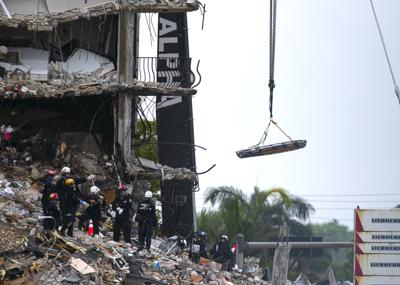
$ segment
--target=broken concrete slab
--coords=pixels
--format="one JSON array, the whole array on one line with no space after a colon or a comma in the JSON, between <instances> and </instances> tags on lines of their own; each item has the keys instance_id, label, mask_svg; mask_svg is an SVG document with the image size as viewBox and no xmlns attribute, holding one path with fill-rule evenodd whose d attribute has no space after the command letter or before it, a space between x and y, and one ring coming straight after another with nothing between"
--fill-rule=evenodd
<instances>
[{"instance_id":1,"label":"broken concrete slab","mask_svg":"<svg viewBox=\"0 0 400 285\"><path fill-rule=\"evenodd\" d=\"M72 73L89 74L98 71L98 73L103 75L116 69L115 68L114 64L108 59L90 51L83 49L76 49L68 59L65 63L61 63L61 67L64 72Z\"/></svg>"},{"instance_id":2,"label":"broken concrete slab","mask_svg":"<svg viewBox=\"0 0 400 285\"><path fill-rule=\"evenodd\" d=\"M199 9L199 2L196 0L166 0L162 1L152 0L134 0L124 1L124 6L117 1L106 0L106 1L95 0L81 1L75 0L71 1L48 0L49 1L40 0L39 8L29 8L33 4L39 3L28 0L7 0L10 2L18 2L13 7L13 3L11 5L15 11L20 13L8 12L6 4L0 11L0 25L11 27L25 26L28 30L47 31L51 31L59 23L70 22L80 18L96 17L119 13L122 8L138 12L189 12ZM46 7L42 4L46 1ZM27 3L26 7L23 3ZM49 9L47 6L49 3Z\"/></svg>"},{"instance_id":3,"label":"broken concrete slab","mask_svg":"<svg viewBox=\"0 0 400 285\"><path fill-rule=\"evenodd\" d=\"M293 285L311 285L311 283L308 278L305 274L301 273L296 279L293 283Z\"/></svg>"},{"instance_id":4,"label":"broken concrete slab","mask_svg":"<svg viewBox=\"0 0 400 285\"><path fill-rule=\"evenodd\" d=\"M71 257L70 262L71 267L78 271L80 273L84 275L94 273L96 272L96 270L85 262L79 258L77 258Z\"/></svg>"}]
</instances>

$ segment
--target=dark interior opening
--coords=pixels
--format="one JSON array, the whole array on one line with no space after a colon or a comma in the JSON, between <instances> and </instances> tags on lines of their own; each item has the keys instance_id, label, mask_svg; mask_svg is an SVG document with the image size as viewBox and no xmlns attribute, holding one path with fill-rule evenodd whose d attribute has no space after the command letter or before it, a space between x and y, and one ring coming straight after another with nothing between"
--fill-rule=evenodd
<instances>
[{"instance_id":1,"label":"dark interior opening","mask_svg":"<svg viewBox=\"0 0 400 285\"><path fill-rule=\"evenodd\" d=\"M114 97L109 95L98 95L87 97L71 97L57 100L31 99L0 102L0 124L5 126L10 125L16 130L12 136L11 145L15 147L22 152L27 147L34 149L38 148L42 149L40 155L35 156L35 152L32 152L34 159L42 160L49 156L56 146L63 142L78 151L85 151L100 155L105 153L112 154L114 133L113 132L113 113ZM44 139L39 141L39 145L32 146L38 142L33 139L34 136L39 136Z\"/></svg>"}]
</instances>

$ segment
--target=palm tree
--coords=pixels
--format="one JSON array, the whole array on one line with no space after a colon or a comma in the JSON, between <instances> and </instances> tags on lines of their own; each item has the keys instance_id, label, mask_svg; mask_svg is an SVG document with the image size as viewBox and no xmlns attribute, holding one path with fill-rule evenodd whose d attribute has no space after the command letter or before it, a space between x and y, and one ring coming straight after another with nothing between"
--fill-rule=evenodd
<instances>
[{"instance_id":1,"label":"palm tree","mask_svg":"<svg viewBox=\"0 0 400 285\"><path fill-rule=\"evenodd\" d=\"M262 191L257 187L254 188L254 192L248 197L242 190L229 186L223 186L208 189L204 201L214 207L218 206L217 210L202 211L198 218L198 226L205 230L213 232L213 237L219 230L219 234L224 233L233 239L239 233L243 233L247 240L264 241L276 233L282 223L286 222L292 230L291 232L303 235L310 235L309 229L298 221L306 221L314 210L311 204L298 197L290 195L286 190L279 188L272 189L267 191ZM211 229L207 224L207 215L213 215L213 224ZM221 225L217 228L215 227L216 223Z\"/></svg>"}]
</instances>

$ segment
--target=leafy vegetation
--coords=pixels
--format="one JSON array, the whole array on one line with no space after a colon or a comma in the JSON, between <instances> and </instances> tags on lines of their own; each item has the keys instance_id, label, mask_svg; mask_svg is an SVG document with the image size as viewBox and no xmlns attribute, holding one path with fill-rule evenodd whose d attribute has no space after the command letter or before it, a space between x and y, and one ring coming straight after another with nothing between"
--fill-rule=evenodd
<instances>
[{"instance_id":1,"label":"leafy vegetation","mask_svg":"<svg viewBox=\"0 0 400 285\"><path fill-rule=\"evenodd\" d=\"M157 162L159 161L158 158L157 135L157 130L156 121L141 121L137 120L136 126L135 139L135 153L137 156ZM159 180L154 180L150 182L151 184L150 191L156 193L160 188L160 184Z\"/></svg>"},{"instance_id":2,"label":"leafy vegetation","mask_svg":"<svg viewBox=\"0 0 400 285\"><path fill-rule=\"evenodd\" d=\"M236 237L238 233L243 233L247 240L258 241L265 241L272 236L276 236L282 223L286 222L294 233L298 235L304 234L309 235L310 231L306 226L299 222L307 220L310 214L314 209L311 204L300 198L290 195L286 190L278 188L262 192L259 188L255 187L253 193L248 197L242 190L229 186L222 186L208 189L204 201L217 209L203 210L198 216L198 228L207 231L212 240L217 240L220 235L227 234L231 239Z\"/></svg>"}]
</instances>

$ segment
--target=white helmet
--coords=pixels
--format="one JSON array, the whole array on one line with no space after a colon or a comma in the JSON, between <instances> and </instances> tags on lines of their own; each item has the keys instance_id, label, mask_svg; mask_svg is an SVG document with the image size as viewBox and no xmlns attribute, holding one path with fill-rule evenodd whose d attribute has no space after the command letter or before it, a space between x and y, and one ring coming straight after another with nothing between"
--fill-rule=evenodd
<instances>
[{"instance_id":1,"label":"white helmet","mask_svg":"<svg viewBox=\"0 0 400 285\"><path fill-rule=\"evenodd\" d=\"M100 193L100 189L96 186L92 186L90 189L90 193L94 195L98 193L99 191Z\"/></svg>"},{"instance_id":2,"label":"white helmet","mask_svg":"<svg viewBox=\"0 0 400 285\"><path fill-rule=\"evenodd\" d=\"M71 173L71 169L68 167L63 167L61 171L61 173Z\"/></svg>"},{"instance_id":3,"label":"white helmet","mask_svg":"<svg viewBox=\"0 0 400 285\"><path fill-rule=\"evenodd\" d=\"M152 198L153 195L151 191L146 191L145 194L145 198Z\"/></svg>"}]
</instances>

